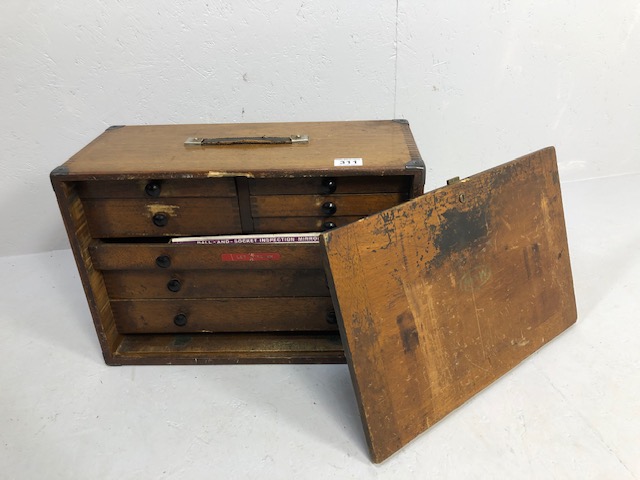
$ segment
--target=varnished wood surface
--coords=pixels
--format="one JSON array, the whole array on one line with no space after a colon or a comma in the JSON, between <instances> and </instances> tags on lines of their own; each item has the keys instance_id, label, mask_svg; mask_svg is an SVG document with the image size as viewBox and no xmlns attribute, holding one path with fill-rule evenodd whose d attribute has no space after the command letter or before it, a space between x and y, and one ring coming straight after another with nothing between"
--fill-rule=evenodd
<instances>
[{"instance_id":1,"label":"varnished wood surface","mask_svg":"<svg viewBox=\"0 0 640 480\"><path fill-rule=\"evenodd\" d=\"M96 268L103 270L127 270L144 269L160 271L164 270L157 266L156 259L161 256L169 257L170 265L166 270L203 269L228 270L295 269L301 268L322 269L322 258L319 244L291 244L269 245L252 244L238 245L217 245L156 243L107 243L95 240L88 248ZM276 253L274 260L264 261L252 261L253 255L266 253ZM225 260L229 255L234 261Z\"/></svg>"},{"instance_id":2,"label":"varnished wood surface","mask_svg":"<svg viewBox=\"0 0 640 480\"><path fill-rule=\"evenodd\" d=\"M111 299L155 298L180 299L188 298L261 297L329 297L329 293L324 270L299 269L272 269L254 270L248 269L226 270L191 270L149 271L143 270L121 271L103 271L104 280ZM179 285L179 290L171 291L168 286L173 280L172 286Z\"/></svg>"},{"instance_id":3,"label":"varnished wood surface","mask_svg":"<svg viewBox=\"0 0 640 480\"><path fill-rule=\"evenodd\" d=\"M283 217L320 216L325 215L321 207L327 203L333 203L336 207L335 215L346 216L362 216L381 211L396 205L407 199L406 193L387 193L385 194L353 194L315 195L251 196L251 209L253 217Z\"/></svg>"},{"instance_id":4,"label":"varnished wood surface","mask_svg":"<svg viewBox=\"0 0 640 480\"><path fill-rule=\"evenodd\" d=\"M251 195L290 195L294 194L313 195L322 195L327 194L327 186L322 183L330 178L335 184L335 194L356 193L376 193L399 192L409 192L411 187L409 176L377 176L355 177L331 177L328 173L324 176L293 178L278 178L248 179L249 187Z\"/></svg>"},{"instance_id":5,"label":"varnished wood surface","mask_svg":"<svg viewBox=\"0 0 640 480\"><path fill-rule=\"evenodd\" d=\"M337 332L324 333L316 332L309 334L268 332L270 333L196 334L149 334L125 335L110 363L135 365L142 364L166 364L169 358L172 364L230 364L279 363L345 363L341 340Z\"/></svg>"},{"instance_id":6,"label":"varnished wood surface","mask_svg":"<svg viewBox=\"0 0 640 480\"><path fill-rule=\"evenodd\" d=\"M73 177L93 176L97 175L117 178L172 177L187 174L199 177L244 176L250 177L272 176L294 171L325 171L332 168L337 176L392 172L404 174L407 163L417 159L417 150L410 134L408 124L394 121L358 121L354 122L327 122L248 124L128 126L108 130L71 158L60 172ZM308 134L310 138L309 144L263 145L240 145L216 147L186 147L183 142L189 137L290 136L296 132ZM363 158L363 166L334 168L335 158ZM420 160L418 168L424 168Z\"/></svg>"},{"instance_id":7,"label":"varnished wood surface","mask_svg":"<svg viewBox=\"0 0 640 480\"><path fill-rule=\"evenodd\" d=\"M122 336L117 330L101 272L94 267L89 251L89 246L93 242L82 204L74 184L60 181L58 177L52 176L52 185L54 189L82 283L92 316L95 329L103 354L106 363L113 363L113 354L122 340Z\"/></svg>"},{"instance_id":8,"label":"varnished wood surface","mask_svg":"<svg viewBox=\"0 0 640 480\"><path fill-rule=\"evenodd\" d=\"M240 245L217 245L154 243L107 243L100 241L94 241L89 248L94 263L100 270L132 270L136 269L163 270L157 266L156 259L161 256L168 256L171 264L166 270L181 269L251 270L270 269L286 269L299 268L322 269L322 258L319 244L291 244L269 245L250 244ZM253 254L277 253L276 259L268 261L251 261ZM230 256L236 260L232 261L224 260ZM240 255L248 255L244 261Z\"/></svg>"},{"instance_id":9,"label":"varnished wood surface","mask_svg":"<svg viewBox=\"0 0 640 480\"><path fill-rule=\"evenodd\" d=\"M219 351L226 343L207 333L194 334L193 343L201 346L199 353L182 355L180 345L165 341L170 334L143 335L134 330L118 331L112 308L118 301L109 294L129 289L138 301L145 295L140 276L150 275L154 278L194 271L197 277L207 270L229 271L232 279L241 271L265 271L257 276L269 276L269 270L320 270L322 261L317 245L283 246L236 245L222 246L196 245L171 245L161 240L173 236L321 230L325 216L298 217L283 213L278 217L252 217L250 192L274 196L325 193L316 189L326 175L337 178L336 194L395 193L410 196L421 193L424 182L424 167L407 123L403 121L376 121L372 122L337 122L298 124L208 125L176 125L111 128L51 174L85 288L105 359L110 364L173 363L335 362L345 360L339 344L306 351L308 343L322 345L322 333L317 333L304 340L290 340L287 332L261 338L257 344L240 333L234 333L226 340L237 352ZM280 146L185 147L183 143L187 136L260 136L265 128L280 135L292 135L284 131L305 129L311 143ZM288 295L315 294L318 278L307 283L295 280L295 271L278 274L293 280L282 292ZM210 295L211 288L230 289L229 285L201 282L187 284L195 296ZM362 158L362 166L335 167L336 158ZM326 216L339 226L358 219L361 215L343 215ZM153 225L153 213L168 213L169 219L166 228ZM156 198L144 190L151 181L160 183L160 193ZM160 255L171 256L171 266L164 270L155 264ZM266 280L261 287L265 294L282 288L269 286ZM118 270L132 271L132 276L123 281ZM301 317L305 309L299 306L292 318ZM272 348L264 351L256 346L270 343ZM273 261L242 261L257 257ZM148 341L150 353L140 354ZM183 300L200 301L191 294ZM182 342L186 337L181 334L175 337Z\"/></svg>"},{"instance_id":10,"label":"varnished wood surface","mask_svg":"<svg viewBox=\"0 0 640 480\"><path fill-rule=\"evenodd\" d=\"M253 225L255 233L276 233L284 231L293 233L314 232L319 232L328 230L327 224L335 224L336 228L344 226L356 221L364 217L364 215L349 216L337 215L335 216L308 216L300 217L296 216L284 217L257 217L253 218Z\"/></svg>"},{"instance_id":11,"label":"varnished wood surface","mask_svg":"<svg viewBox=\"0 0 640 480\"><path fill-rule=\"evenodd\" d=\"M324 234L328 269L341 332L373 460L382 461L575 322L576 310L554 148L548 148L426 195L352 225Z\"/></svg>"},{"instance_id":12,"label":"varnished wood surface","mask_svg":"<svg viewBox=\"0 0 640 480\"><path fill-rule=\"evenodd\" d=\"M333 311L331 297L301 297L299 298L258 298L190 299L172 300L163 299L153 300L115 300L111 302L115 320L121 333L171 333L194 332L261 332L283 331L287 332L306 331L324 331L337 330L336 324L327 322L327 312ZM183 326L174 325L174 317L180 313L186 315L187 323Z\"/></svg>"},{"instance_id":13,"label":"varnished wood surface","mask_svg":"<svg viewBox=\"0 0 640 480\"><path fill-rule=\"evenodd\" d=\"M150 178L142 180L99 180L78 182L77 187L80 198L141 198L146 199L155 198L146 193L145 188L151 183L155 183L158 189L156 198L177 197L235 197L237 193L234 178L204 179L179 179L157 180Z\"/></svg>"},{"instance_id":14,"label":"varnished wood surface","mask_svg":"<svg viewBox=\"0 0 640 480\"><path fill-rule=\"evenodd\" d=\"M92 236L96 238L182 236L242 233L238 203L236 198L171 198L155 200L123 198L103 199L90 199L83 202L86 216ZM153 216L160 213L167 215L168 221L165 226L158 226L153 223Z\"/></svg>"}]
</instances>

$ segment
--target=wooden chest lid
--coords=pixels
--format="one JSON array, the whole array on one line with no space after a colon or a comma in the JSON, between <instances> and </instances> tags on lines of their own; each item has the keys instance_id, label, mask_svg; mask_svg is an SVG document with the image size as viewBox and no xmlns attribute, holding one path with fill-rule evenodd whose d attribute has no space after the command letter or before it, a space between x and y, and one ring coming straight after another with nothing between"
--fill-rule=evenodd
<instances>
[{"instance_id":1,"label":"wooden chest lid","mask_svg":"<svg viewBox=\"0 0 640 480\"><path fill-rule=\"evenodd\" d=\"M406 120L378 121L231 124L136 126L111 127L63 165L61 174L83 176L111 176L119 178L159 176L175 176L210 177L233 176L261 177L312 174L331 170L331 175L348 175L398 173L408 168L424 168ZM190 137L206 138L253 137L288 137L294 135L309 135L308 143L272 145L185 146L185 140ZM334 168L335 159L361 159L358 165Z\"/></svg>"},{"instance_id":2,"label":"wooden chest lid","mask_svg":"<svg viewBox=\"0 0 640 480\"><path fill-rule=\"evenodd\" d=\"M531 354L576 321L576 310L558 175L554 148L548 148L434 191L404 204L323 235L323 239L334 304L372 458L379 463Z\"/></svg>"}]
</instances>

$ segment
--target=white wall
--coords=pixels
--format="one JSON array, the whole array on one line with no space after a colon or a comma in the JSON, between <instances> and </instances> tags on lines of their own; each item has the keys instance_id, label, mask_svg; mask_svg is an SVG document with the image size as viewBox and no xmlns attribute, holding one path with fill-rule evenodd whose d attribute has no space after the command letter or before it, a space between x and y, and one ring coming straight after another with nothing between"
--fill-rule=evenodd
<instances>
[{"instance_id":1,"label":"white wall","mask_svg":"<svg viewBox=\"0 0 640 480\"><path fill-rule=\"evenodd\" d=\"M408 118L428 167L428 188L442 184L447 177L471 174L546 145L557 145L563 181L640 171L640 137L640 3L623 0L608 3L592 0L462 2L438 0L422 5L407 0L358 2L301 0L209 2L165 0L122 2L100 0L32 1L4 0L0 5L0 83L2 113L0 117L0 256L67 248L67 242L47 174L110 125L123 124Z\"/></svg>"}]
</instances>

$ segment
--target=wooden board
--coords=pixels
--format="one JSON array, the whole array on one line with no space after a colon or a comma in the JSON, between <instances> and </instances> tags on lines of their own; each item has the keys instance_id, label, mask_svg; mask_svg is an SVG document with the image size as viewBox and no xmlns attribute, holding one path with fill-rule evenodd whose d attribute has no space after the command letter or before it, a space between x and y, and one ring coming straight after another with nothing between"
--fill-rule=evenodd
<instances>
[{"instance_id":1,"label":"wooden board","mask_svg":"<svg viewBox=\"0 0 640 480\"><path fill-rule=\"evenodd\" d=\"M287 172L319 172L333 176L377 174L388 172L405 175L405 168L424 168L407 122L403 120L388 121L315 122L295 123L128 126L110 128L65 163L63 172L68 178L79 177L148 178L178 177L187 174L194 178L202 177L215 178L230 176L243 176L254 178L274 176L281 177ZM310 142L279 145L242 145L197 147L183 145L188 137L212 138L221 137L291 136L298 134L307 134ZM362 158L361 165L335 168L335 160L341 158Z\"/></svg>"},{"instance_id":2,"label":"wooden board","mask_svg":"<svg viewBox=\"0 0 640 480\"><path fill-rule=\"evenodd\" d=\"M371 454L375 462L380 462L530 355L577 320L558 174L554 148L547 148L438 190L345 227L326 233L322 236L331 291Z\"/></svg>"}]
</instances>

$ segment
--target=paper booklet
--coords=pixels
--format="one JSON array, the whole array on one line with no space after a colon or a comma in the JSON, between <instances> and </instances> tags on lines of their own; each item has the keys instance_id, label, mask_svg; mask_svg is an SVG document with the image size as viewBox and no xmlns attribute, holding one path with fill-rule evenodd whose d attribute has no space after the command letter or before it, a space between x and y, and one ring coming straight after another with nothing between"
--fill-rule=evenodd
<instances>
[{"instance_id":1,"label":"paper booklet","mask_svg":"<svg viewBox=\"0 0 640 480\"><path fill-rule=\"evenodd\" d=\"M313 232L311 233L294 233L262 234L240 235L199 236L195 237L176 237L171 239L169 243L192 244L291 244L293 243L298 244L302 243L307 244L319 243L319 232Z\"/></svg>"}]
</instances>

